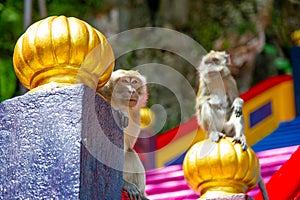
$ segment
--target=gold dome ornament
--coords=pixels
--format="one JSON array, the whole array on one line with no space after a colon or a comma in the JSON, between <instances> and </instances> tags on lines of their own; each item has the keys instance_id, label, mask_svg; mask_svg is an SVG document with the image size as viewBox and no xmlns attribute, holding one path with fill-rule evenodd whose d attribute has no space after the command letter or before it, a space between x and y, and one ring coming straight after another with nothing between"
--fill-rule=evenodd
<instances>
[{"instance_id":1,"label":"gold dome ornament","mask_svg":"<svg viewBox=\"0 0 300 200\"><path fill-rule=\"evenodd\" d=\"M27 88L31 90L37 87L53 82L59 85L68 85L78 83L83 83L95 90L105 84L109 79L114 67L114 55L111 47L104 35L87 23L74 17L56 16L51 16L32 24L18 40L14 49L13 62L16 74L22 84Z\"/></svg>"},{"instance_id":2,"label":"gold dome ornament","mask_svg":"<svg viewBox=\"0 0 300 200\"><path fill-rule=\"evenodd\" d=\"M300 46L300 30L295 30L297 31L292 32L291 37L292 42L297 46Z\"/></svg>"},{"instance_id":3,"label":"gold dome ornament","mask_svg":"<svg viewBox=\"0 0 300 200\"><path fill-rule=\"evenodd\" d=\"M144 129L149 127L152 126L155 120L155 115L153 111L149 108L147 107L142 108L140 110L141 124L141 128Z\"/></svg>"},{"instance_id":4,"label":"gold dome ornament","mask_svg":"<svg viewBox=\"0 0 300 200\"><path fill-rule=\"evenodd\" d=\"M244 193L248 190L255 187L257 185L260 178L260 168L257 156L249 146L247 150L243 151L241 145L237 143L232 143L232 137L221 138L218 143L213 142L208 139L194 144L189 150L184 158L183 165L184 176L188 184L197 194L201 194L200 199L221 197Z\"/></svg>"}]
</instances>

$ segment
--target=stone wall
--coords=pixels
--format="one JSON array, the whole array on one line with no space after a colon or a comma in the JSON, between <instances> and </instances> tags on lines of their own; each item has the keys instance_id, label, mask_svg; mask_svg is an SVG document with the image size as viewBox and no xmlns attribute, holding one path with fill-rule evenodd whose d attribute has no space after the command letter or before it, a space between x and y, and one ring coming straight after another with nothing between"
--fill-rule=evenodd
<instances>
[{"instance_id":1,"label":"stone wall","mask_svg":"<svg viewBox=\"0 0 300 200\"><path fill-rule=\"evenodd\" d=\"M92 90L86 86L80 84L67 87L57 88L47 91L40 91L23 95L3 102L0 105L0 197L5 199L120 199L122 190L123 146L123 138L122 131L113 119L110 106Z\"/></svg>"}]
</instances>

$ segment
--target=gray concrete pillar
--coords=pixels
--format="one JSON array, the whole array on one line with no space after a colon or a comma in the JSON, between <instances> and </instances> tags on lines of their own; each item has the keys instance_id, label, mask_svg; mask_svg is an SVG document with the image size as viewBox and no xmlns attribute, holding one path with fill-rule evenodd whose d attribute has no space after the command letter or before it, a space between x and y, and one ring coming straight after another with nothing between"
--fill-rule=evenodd
<instances>
[{"instance_id":1,"label":"gray concrete pillar","mask_svg":"<svg viewBox=\"0 0 300 200\"><path fill-rule=\"evenodd\" d=\"M84 85L78 84L66 87L58 88L47 91L40 91L23 95L0 103L0 199L108 199L121 199L122 185L123 153L123 133L112 117L111 107L91 89Z\"/></svg>"}]
</instances>

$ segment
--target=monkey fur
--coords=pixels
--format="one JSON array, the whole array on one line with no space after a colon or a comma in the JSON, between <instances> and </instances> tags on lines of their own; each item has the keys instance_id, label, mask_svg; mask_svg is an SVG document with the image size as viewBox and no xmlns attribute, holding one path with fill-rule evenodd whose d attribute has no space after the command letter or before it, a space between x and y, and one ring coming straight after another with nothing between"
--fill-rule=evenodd
<instances>
[{"instance_id":1,"label":"monkey fur","mask_svg":"<svg viewBox=\"0 0 300 200\"><path fill-rule=\"evenodd\" d=\"M198 124L209 134L209 138L214 142L218 142L220 138L228 136L233 137L232 142L239 142L244 150L248 148L244 134L244 120L242 112L242 108L244 101L238 97L239 95L235 80L232 75L227 65L231 64L229 56L225 51L220 52L211 50L208 54L203 57L200 65L198 68L200 78L200 82L198 92L196 99L196 113ZM260 174L258 182L259 187L262 193L264 200L269 200L265 185Z\"/></svg>"},{"instance_id":2,"label":"monkey fur","mask_svg":"<svg viewBox=\"0 0 300 200\"><path fill-rule=\"evenodd\" d=\"M209 138L214 142L218 142L220 138L228 136L233 137L233 142L237 142L241 143L243 150L247 149L247 145L243 129L244 125L244 121L242 113L243 100L239 96L238 90L235 81L230 72L228 65L230 61L229 55L224 52L211 51L208 54L204 56L198 69L200 79L200 83L196 100L196 114L199 125L209 134Z\"/></svg>"},{"instance_id":3,"label":"monkey fur","mask_svg":"<svg viewBox=\"0 0 300 200\"><path fill-rule=\"evenodd\" d=\"M146 78L137 71L131 70L117 70L112 73L110 80L101 88L98 91L111 105L115 109L119 111L118 116L124 129L124 156L123 189L127 191L128 195L131 200L146 200L147 198L145 192L145 184L146 179L145 174L145 170L141 161L138 155L133 148L140 133L140 108L146 106L148 95L146 83Z\"/></svg>"}]
</instances>

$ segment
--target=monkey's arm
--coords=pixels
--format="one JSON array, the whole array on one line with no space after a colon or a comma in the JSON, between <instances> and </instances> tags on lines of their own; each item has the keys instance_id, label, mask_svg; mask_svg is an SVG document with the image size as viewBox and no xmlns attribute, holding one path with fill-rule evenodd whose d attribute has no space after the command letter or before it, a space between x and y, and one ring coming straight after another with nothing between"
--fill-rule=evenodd
<instances>
[{"instance_id":1,"label":"monkey's arm","mask_svg":"<svg viewBox=\"0 0 300 200\"><path fill-rule=\"evenodd\" d=\"M113 116L118 125L122 128L122 129L127 127L129 123L129 118L126 112L122 111L123 110L118 110L113 108L112 111Z\"/></svg>"},{"instance_id":2,"label":"monkey's arm","mask_svg":"<svg viewBox=\"0 0 300 200\"><path fill-rule=\"evenodd\" d=\"M234 136L232 140L232 142L239 142L241 145L243 150L246 150L248 146L246 142L246 139L244 133L244 119L242 114L242 110L243 102L244 102L241 98L237 97L234 101L232 105L232 113L229 120L224 124L224 130L228 136L229 135L230 135L233 128L234 130Z\"/></svg>"},{"instance_id":3,"label":"monkey's arm","mask_svg":"<svg viewBox=\"0 0 300 200\"><path fill-rule=\"evenodd\" d=\"M225 83L226 84L225 86L227 91L226 92L229 99L229 101L233 103L235 99L239 96L239 94L236 83L235 79L230 75L228 75L227 80Z\"/></svg>"}]
</instances>

